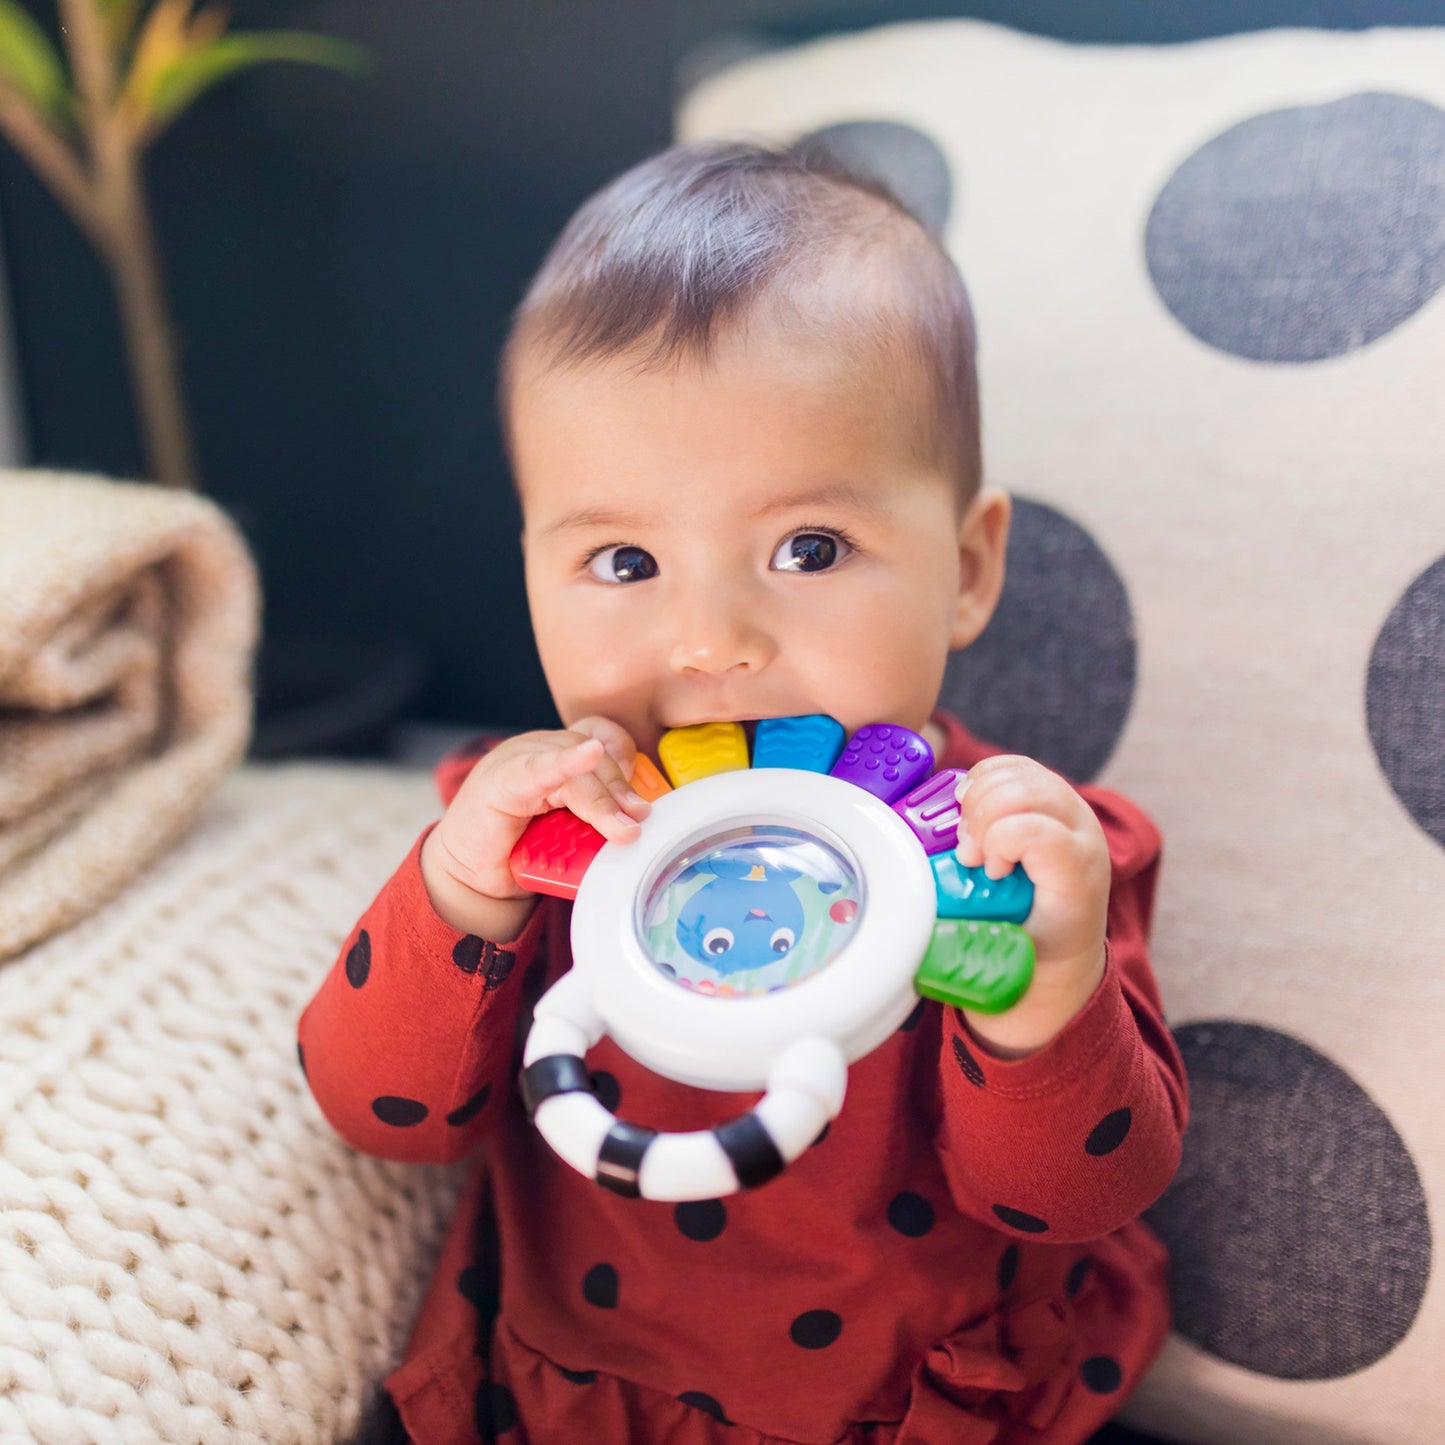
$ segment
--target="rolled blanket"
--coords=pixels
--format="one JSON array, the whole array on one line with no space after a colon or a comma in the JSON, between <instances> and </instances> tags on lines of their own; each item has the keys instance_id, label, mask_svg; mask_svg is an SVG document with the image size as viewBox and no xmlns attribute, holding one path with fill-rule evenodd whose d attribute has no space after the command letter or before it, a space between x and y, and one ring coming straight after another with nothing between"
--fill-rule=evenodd
<instances>
[{"instance_id":1,"label":"rolled blanket","mask_svg":"<svg viewBox=\"0 0 1445 1445\"><path fill-rule=\"evenodd\" d=\"M0 472L0 961L74 922L107 900L176 839L247 746L251 715L250 670L258 631L259 601L255 569L237 530L217 507L196 495L150 485L44 472Z\"/></svg>"}]
</instances>

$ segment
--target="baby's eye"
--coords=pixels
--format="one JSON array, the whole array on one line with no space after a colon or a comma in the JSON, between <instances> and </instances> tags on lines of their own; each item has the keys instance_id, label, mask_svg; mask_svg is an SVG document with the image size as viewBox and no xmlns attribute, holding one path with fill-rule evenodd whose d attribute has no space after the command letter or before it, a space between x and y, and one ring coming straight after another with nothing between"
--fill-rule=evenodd
<instances>
[{"instance_id":1,"label":"baby's eye","mask_svg":"<svg viewBox=\"0 0 1445 1445\"><path fill-rule=\"evenodd\" d=\"M658 574L658 565L650 553L636 546L621 544L607 547L593 555L588 562L588 571L597 580L608 583L629 583L650 579Z\"/></svg>"},{"instance_id":2,"label":"baby's eye","mask_svg":"<svg viewBox=\"0 0 1445 1445\"><path fill-rule=\"evenodd\" d=\"M847 542L835 534L821 531L802 531L794 534L783 541L773 555L770 565L776 570L806 573L815 573L831 568L851 551Z\"/></svg>"}]
</instances>

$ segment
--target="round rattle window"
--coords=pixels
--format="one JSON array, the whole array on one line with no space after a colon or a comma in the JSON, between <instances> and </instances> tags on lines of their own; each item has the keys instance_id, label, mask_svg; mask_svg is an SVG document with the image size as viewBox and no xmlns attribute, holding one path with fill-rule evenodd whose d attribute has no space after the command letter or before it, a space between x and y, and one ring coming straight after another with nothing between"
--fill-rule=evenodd
<instances>
[{"instance_id":1,"label":"round rattle window","mask_svg":"<svg viewBox=\"0 0 1445 1445\"><path fill-rule=\"evenodd\" d=\"M715 834L683 850L664 865L640 902L636 926L645 951L659 971L687 989L724 997L755 996L787 988L822 971L844 950L856 930L864 902L862 886L854 868L834 846L807 832L782 826L744 826Z\"/></svg>"}]
</instances>

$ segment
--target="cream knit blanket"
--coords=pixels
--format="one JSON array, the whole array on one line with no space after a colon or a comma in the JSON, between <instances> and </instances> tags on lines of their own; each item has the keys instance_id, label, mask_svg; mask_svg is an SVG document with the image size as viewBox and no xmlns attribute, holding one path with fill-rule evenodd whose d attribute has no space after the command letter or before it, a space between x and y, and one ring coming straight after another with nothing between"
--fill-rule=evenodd
<instances>
[{"instance_id":1,"label":"cream knit blanket","mask_svg":"<svg viewBox=\"0 0 1445 1445\"><path fill-rule=\"evenodd\" d=\"M349 1440L380 1377L398 1361L465 1171L387 1163L355 1153L332 1132L308 1092L296 1057L296 1019L332 963L346 931L438 808L424 772L309 764L239 770L224 782L190 833L110 904L0 969L0 1445L328 1445Z\"/></svg>"},{"instance_id":2,"label":"cream knit blanket","mask_svg":"<svg viewBox=\"0 0 1445 1445\"><path fill-rule=\"evenodd\" d=\"M49 473L0 473L0 961L78 920L112 895L175 840L245 748L250 723L250 666L260 611L254 569L239 535L219 510L199 497L153 486Z\"/></svg>"}]
</instances>

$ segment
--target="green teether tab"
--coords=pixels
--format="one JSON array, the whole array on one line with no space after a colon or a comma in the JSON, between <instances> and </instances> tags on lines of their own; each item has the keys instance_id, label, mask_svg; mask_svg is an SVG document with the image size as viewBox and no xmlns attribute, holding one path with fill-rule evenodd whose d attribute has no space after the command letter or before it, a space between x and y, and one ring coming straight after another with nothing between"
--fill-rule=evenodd
<instances>
[{"instance_id":1,"label":"green teether tab","mask_svg":"<svg viewBox=\"0 0 1445 1445\"><path fill-rule=\"evenodd\" d=\"M1032 940L1023 929L1011 923L939 918L928 951L915 976L915 990L920 995L949 1004L986 1013L1001 1013L1015 1004L1025 992L1033 976L1035 952Z\"/></svg>"}]
</instances>

